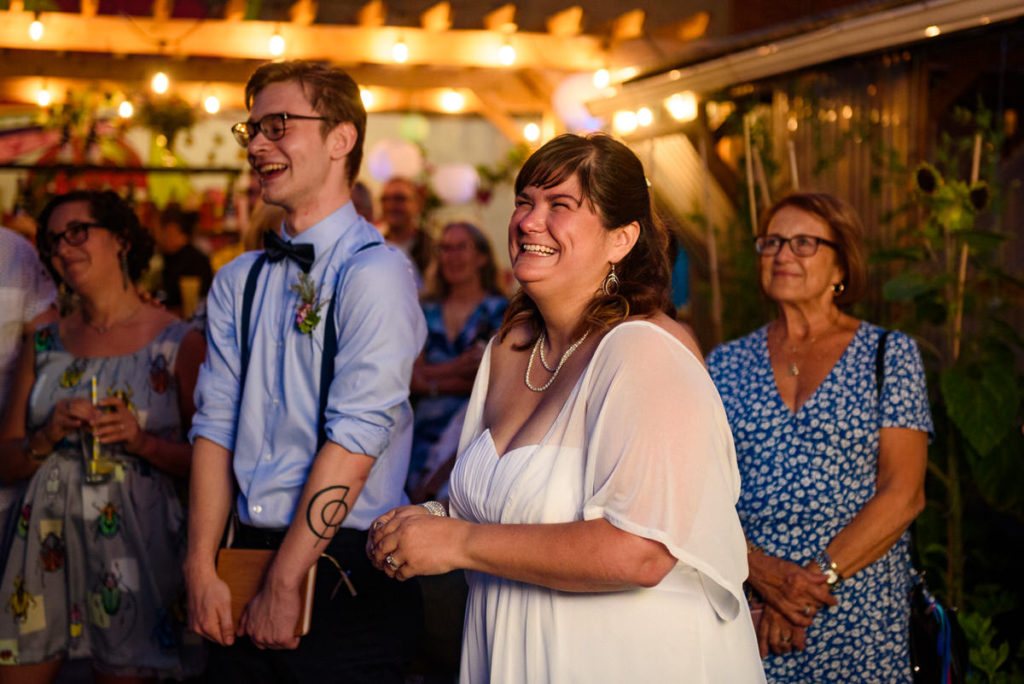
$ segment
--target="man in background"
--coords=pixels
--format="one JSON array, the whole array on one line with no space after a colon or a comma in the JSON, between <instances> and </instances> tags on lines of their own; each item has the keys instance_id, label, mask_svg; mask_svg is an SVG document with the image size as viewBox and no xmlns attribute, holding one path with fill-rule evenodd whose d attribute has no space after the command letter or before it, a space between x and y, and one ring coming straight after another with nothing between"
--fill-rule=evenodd
<instances>
[{"instance_id":1,"label":"man in background","mask_svg":"<svg viewBox=\"0 0 1024 684\"><path fill-rule=\"evenodd\" d=\"M208 293L213 277L213 273L209 258L191 243L192 234L198 219L197 212L186 212L173 203L161 212L154 237L163 258L162 282L160 291L164 305L175 314L188 318L193 312L201 299ZM187 297L183 298L183 283Z\"/></svg>"},{"instance_id":2,"label":"man in background","mask_svg":"<svg viewBox=\"0 0 1024 684\"><path fill-rule=\"evenodd\" d=\"M415 266L418 274L418 286L422 290L422 280L433 258L434 243L431 237L422 227L423 211L425 202L421 189L410 180L402 177L394 177L385 183L381 196L381 217L385 225L385 235L387 242L403 252Z\"/></svg>"}]
</instances>

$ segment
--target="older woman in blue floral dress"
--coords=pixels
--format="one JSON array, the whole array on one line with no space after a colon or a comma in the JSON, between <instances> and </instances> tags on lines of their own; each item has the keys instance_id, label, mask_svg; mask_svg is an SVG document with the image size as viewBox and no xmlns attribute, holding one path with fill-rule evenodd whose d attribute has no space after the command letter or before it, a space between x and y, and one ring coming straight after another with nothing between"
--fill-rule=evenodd
<instances>
[{"instance_id":1,"label":"older woman in blue floral dress","mask_svg":"<svg viewBox=\"0 0 1024 684\"><path fill-rule=\"evenodd\" d=\"M827 194L801 193L784 197L763 217L755 243L761 288L778 307L778 318L749 335L716 348L708 357L708 367L723 399L735 439L743 487L737 506L748 542L751 595L764 607L757 631L768 681L911 682L907 639L911 574L907 528L923 507L928 435L932 429L921 359L914 341L897 331L883 338L883 329L845 314L840 307L856 302L866 286L861 224L851 207ZM876 360L882 358L882 387L876 384Z\"/></svg>"}]
</instances>

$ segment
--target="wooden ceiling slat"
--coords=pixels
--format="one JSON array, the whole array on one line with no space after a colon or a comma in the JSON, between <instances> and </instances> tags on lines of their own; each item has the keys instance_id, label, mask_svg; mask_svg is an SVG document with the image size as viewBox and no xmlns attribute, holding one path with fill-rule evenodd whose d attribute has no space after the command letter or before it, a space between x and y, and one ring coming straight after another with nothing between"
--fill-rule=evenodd
<instances>
[{"instance_id":1,"label":"wooden ceiling slat","mask_svg":"<svg viewBox=\"0 0 1024 684\"><path fill-rule=\"evenodd\" d=\"M451 6L449 2L445 1L432 6L421 14L421 25L424 30L436 32L446 31L452 26L451 11Z\"/></svg>"},{"instance_id":2,"label":"wooden ceiling slat","mask_svg":"<svg viewBox=\"0 0 1024 684\"><path fill-rule=\"evenodd\" d=\"M163 22L169 20L173 14L174 0L154 0L152 8L153 19L158 22Z\"/></svg>"},{"instance_id":3,"label":"wooden ceiling slat","mask_svg":"<svg viewBox=\"0 0 1024 684\"><path fill-rule=\"evenodd\" d=\"M636 9L619 16L613 21L611 27L611 39L613 43L637 38L643 35L643 31L646 14L642 9Z\"/></svg>"},{"instance_id":4,"label":"wooden ceiling slat","mask_svg":"<svg viewBox=\"0 0 1024 684\"><path fill-rule=\"evenodd\" d=\"M359 26L365 28L376 28L384 25L386 17L386 8L382 0L372 0L360 9L357 14Z\"/></svg>"},{"instance_id":5,"label":"wooden ceiling slat","mask_svg":"<svg viewBox=\"0 0 1024 684\"><path fill-rule=\"evenodd\" d=\"M548 32L553 36L562 38L576 36L582 32L583 9L579 6L573 6L549 17L546 22Z\"/></svg>"},{"instance_id":6,"label":"wooden ceiling slat","mask_svg":"<svg viewBox=\"0 0 1024 684\"><path fill-rule=\"evenodd\" d=\"M318 7L316 0L297 0L290 8L289 13L292 24L299 26L310 26L316 18Z\"/></svg>"},{"instance_id":7,"label":"wooden ceiling slat","mask_svg":"<svg viewBox=\"0 0 1024 684\"><path fill-rule=\"evenodd\" d=\"M483 23L486 30L504 33L510 33L516 31L517 27L515 21L516 8L514 4L505 4L490 12L484 17Z\"/></svg>"},{"instance_id":8,"label":"wooden ceiling slat","mask_svg":"<svg viewBox=\"0 0 1024 684\"><path fill-rule=\"evenodd\" d=\"M80 0L80 13L82 17L87 18L95 17L98 12L99 6L99 0Z\"/></svg>"}]
</instances>

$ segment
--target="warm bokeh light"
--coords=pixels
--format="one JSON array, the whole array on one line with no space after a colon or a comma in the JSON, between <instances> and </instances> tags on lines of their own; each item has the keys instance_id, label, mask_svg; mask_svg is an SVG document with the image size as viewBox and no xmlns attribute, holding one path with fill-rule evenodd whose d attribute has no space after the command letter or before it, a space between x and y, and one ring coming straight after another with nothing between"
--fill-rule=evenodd
<instances>
[{"instance_id":1,"label":"warm bokeh light","mask_svg":"<svg viewBox=\"0 0 1024 684\"><path fill-rule=\"evenodd\" d=\"M441 96L441 108L446 111L453 113L461 111L465 104L465 97L460 93L454 90L446 90Z\"/></svg>"},{"instance_id":2,"label":"warm bokeh light","mask_svg":"<svg viewBox=\"0 0 1024 684\"><path fill-rule=\"evenodd\" d=\"M134 108L130 101L125 101L121 102L118 109L118 113L121 118L131 118L134 112Z\"/></svg>"},{"instance_id":3,"label":"warm bokeh light","mask_svg":"<svg viewBox=\"0 0 1024 684\"><path fill-rule=\"evenodd\" d=\"M665 100L665 107L673 118L679 121L691 121L697 118L698 111L696 95L691 91L682 92L674 94Z\"/></svg>"},{"instance_id":4,"label":"warm bokeh light","mask_svg":"<svg viewBox=\"0 0 1024 684\"><path fill-rule=\"evenodd\" d=\"M42 22L38 18L32 22L29 27L29 36L34 41L40 40L43 34L44 30Z\"/></svg>"},{"instance_id":5,"label":"warm bokeh light","mask_svg":"<svg viewBox=\"0 0 1024 684\"><path fill-rule=\"evenodd\" d=\"M280 34L275 32L269 40L268 49L271 55L276 57L283 54L286 46L284 38Z\"/></svg>"},{"instance_id":6,"label":"warm bokeh light","mask_svg":"<svg viewBox=\"0 0 1024 684\"><path fill-rule=\"evenodd\" d=\"M220 103L218 98L212 95L209 96L204 99L204 107L207 112L211 114L214 114L218 112L220 108Z\"/></svg>"},{"instance_id":7,"label":"warm bokeh light","mask_svg":"<svg viewBox=\"0 0 1024 684\"><path fill-rule=\"evenodd\" d=\"M375 99L372 91L368 89L362 88L360 90L360 95L364 108L368 110L372 108Z\"/></svg>"},{"instance_id":8,"label":"warm bokeh light","mask_svg":"<svg viewBox=\"0 0 1024 684\"><path fill-rule=\"evenodd\" d=\"M525 125L523 130L524 138L529 142L536 142L540 136L540 127L535 123L532 122Z\"/></svg>"},{"instance_id":9,"label":"warm bokeh light","mask_svg":"<svg viewBox=\"0 0 1024 684\"><path fill-rule=\"evenodd\" d=\"M404 63L408 60L409 54L408 47L403 40L400 40L394 44L392 48L392 57L395 62L400 63Z\"/></svg>"},{"instance_id":10,"label":"warm bokeh light","mask_svg":"<svg viewBox=\"0 0 1024 684\"><path fill-rule=\"evenodd\" d=\"M166 93L169 87L169 78L164 72L158 72L153 76L151 84L152 90L158 94L162 94Z\"/></svg>"},{"instance_id":11,"label":"warm bokeh light","mask_svg":"<svg viewBox=\"0 0 1024 684\"><path fill-rule=\"evenodd\" d=\"M516 57L516 51L511 45L506 43L499 49L499 59L500 63L506 66L510 66L515 63Z\"/></svg>"},{"instance_id":12,"label":"warm bokeh light","mask_svg":"<svg viewBox=\"0 0 1024 684\"><path fill-rule=\"evenodd\" d=\"M935 37L941 34L941 30L938 26L934 25L930 25L923 31L927 37Z\"/></svg>"},{"instance_id":13,"label":"warm bokeh light","mask_svg":"<svg viewBox=\"0 0 1024 684\"><path fill-rule=\"evenodd\" d=\"M636 130L638 125L636 112L626 110L619 110L613 116L613 127L616 133L622 135L631 133Z\"/></svg>"},{"instance_id":14,"label":"warm bokeh light","mask_svg":"<svg viewBox=\"0 0 1024 684\"><path fill-rule=\"evenodd\" d=\"M593 79L593 85L599 89L602 89L608 86L610 81L610 75L607 69L602 68L594 72Z\"/></svg>"},{"instance_id":15,"label":"warm bokeh light","mask_svg":"<svg viewBox=\"0 0 1024 684\"><path fill-rule=\"evenodd\" d=\"M49 92L45 89L40 89L37 94L36 99L37 102L40 107L47 107L51 102L51 96Z\"/></svg>"},{"instance_id":16,"label":"warm bokeh light","mask_svg":"<svg viewBox=\"0 0 1024 684\"><path fill-rule=\"evenodd\" d=\"M653 113L648 107L642 107L636 111L636 119L639 126L644 127L651 125L653 121Z\"/></svg>"}]
</instances>

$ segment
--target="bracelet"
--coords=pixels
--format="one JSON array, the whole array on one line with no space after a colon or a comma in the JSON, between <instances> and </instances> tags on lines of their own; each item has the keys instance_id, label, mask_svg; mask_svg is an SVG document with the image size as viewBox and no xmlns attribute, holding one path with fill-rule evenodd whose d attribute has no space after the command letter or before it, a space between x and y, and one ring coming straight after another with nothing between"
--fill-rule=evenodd
<instances>
[{"instance_id":1,"label":"bracelet","mask_svg":"<svg viewBox=\"0 0 1024 684\"><path fill-rule=\"evenodd\" d=\"M822 550L814 559L820 570L826 577L826 582L830 590L834 588L843 579L842 575L838 572L838 565L830 556L826 550Z\"/></svg>"},{"instance_id":2,"label":"bracelet","mask_svg":"<svg viewBox=\"0 0 1024 684\"><path fill-rule=\"evenodd\" d=\"M49 451L44 451L42 452L38 451L32 446L31 442L32 436L23 438L23 444L24 450L30 453L34 460L43 460L49 456Z\"/></svg>"},{"instance_id":3,"label":"bracelet","mask_svg":"<svg viewBox=\"0 0 1024 684\"><path fill-rule=\"evenodd\" d=\"M437 501L430 501L418 504L426 509L432 516L449 517L443 504Z\"/></svg>"}]
</instances>

